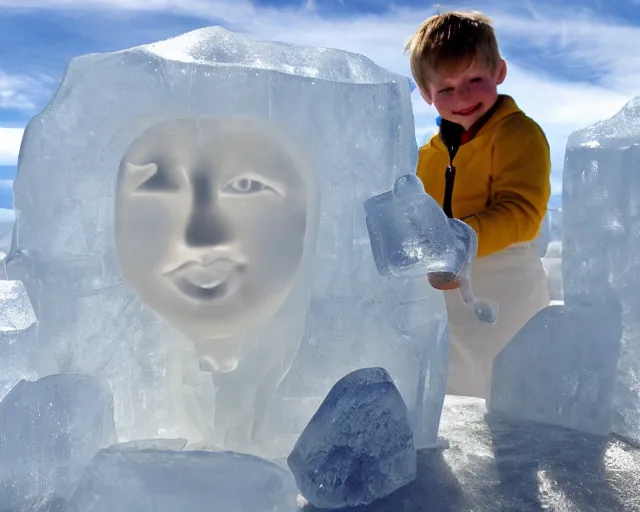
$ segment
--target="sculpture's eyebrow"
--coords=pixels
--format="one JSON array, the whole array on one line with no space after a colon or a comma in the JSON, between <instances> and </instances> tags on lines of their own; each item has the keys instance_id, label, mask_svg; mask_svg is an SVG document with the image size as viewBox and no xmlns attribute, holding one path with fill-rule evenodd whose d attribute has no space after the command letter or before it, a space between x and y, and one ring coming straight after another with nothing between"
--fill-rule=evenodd
<instances>
[{"instance_id":1,"label":"sculpture's eyebrow","mask_svg":"<svg viewBox=\"0 0 640 512\"><path fill-rule=\"evenodd\" d=\"M181 165L176 170L173 166L153 163L140 165L127 162L125 169L125 179L129 190L133 192L169 192L178 190L180 187L180 183L184 177L185 171ZM172 172L169 173L170 168Z\"/></svg>"},{"instance_id":2,"label":"sculpture's eyebrow","mask_svg":"<svg viewBox=\"0 0 640 512\"><path fill-rule=\"evenodd\" d=\"M136 190L158 172L158 166L154 163L140 165L127 162L123 171L127 174L125 178L128 186L132 190Z\"/></svg>"}]
</instances>

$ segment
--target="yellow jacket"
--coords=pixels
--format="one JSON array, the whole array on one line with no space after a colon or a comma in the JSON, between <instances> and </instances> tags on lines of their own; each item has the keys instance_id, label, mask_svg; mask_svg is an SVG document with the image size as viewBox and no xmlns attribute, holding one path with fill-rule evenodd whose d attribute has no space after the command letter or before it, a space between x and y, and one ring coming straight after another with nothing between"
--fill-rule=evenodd
<instances>
[{"instance_id":1,"label":"yellow jacket","mask_svg":"<svg viewBox=\"0 0 640 512\"><path fill-rule=\"evenodd\" d=\"M503 95L496 110L471 140L460 147L453 160L453 165L456 169L451 202L453 217L463 220L476 231L478 239L478 257L489 255L516 243L529 241L536 238L545 215L550 194L550 154L548 142L541 128L521 111L511 97ZM441 137L437 134L419 150L417 174L423 183L427 192L443 207L445 191L445 171L450 162L449 153Z\"/></svg>"}]
</instances>

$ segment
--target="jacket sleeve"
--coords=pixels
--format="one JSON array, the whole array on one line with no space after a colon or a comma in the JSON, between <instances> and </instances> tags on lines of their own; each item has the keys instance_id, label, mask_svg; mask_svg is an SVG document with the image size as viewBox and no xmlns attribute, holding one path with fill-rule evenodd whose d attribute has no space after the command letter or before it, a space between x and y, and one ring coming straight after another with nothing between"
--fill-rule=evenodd
<instances>
[{"instance_id":1,"label":"jacket sleeve","mask_svg":"<svg viewBox=\"0 0 640 512\"><path fill-rule=\"evenodd\" d=\"M475 230L478 238L478 258L501 250L514 243L525 242L535 239L545 216L550 195L550 178L551 168L549 144L541 128L531 119L524 117L515 122L503 124L494 142L491 155L492 179L489 206L484 210L462 219Z\"/></svg>"}]
</instances>

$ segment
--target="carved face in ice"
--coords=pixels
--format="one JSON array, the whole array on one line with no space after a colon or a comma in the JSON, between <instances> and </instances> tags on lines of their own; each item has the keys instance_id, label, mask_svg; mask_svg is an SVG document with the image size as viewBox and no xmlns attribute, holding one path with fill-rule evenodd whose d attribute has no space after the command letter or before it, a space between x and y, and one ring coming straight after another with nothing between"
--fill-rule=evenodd
<instances>
[{"instance_id":1,"label":"carved face in ice","mask_svg":"<svg viewBox=\"0 0 640 512\"><path fill-rule=\"evenodd\" d=\"M269 319L283 303L293 284L304 251L307 215L306 169L301 169L281 138L266 125L248 119L199 119L170 120L150 128L133 142L122 159L117 185L115 224L116 247L123 276L149 306L198 345L206 346L207 353L222 366L239 351L239 340L247 330Z\"/></svg>"}]
</instances>

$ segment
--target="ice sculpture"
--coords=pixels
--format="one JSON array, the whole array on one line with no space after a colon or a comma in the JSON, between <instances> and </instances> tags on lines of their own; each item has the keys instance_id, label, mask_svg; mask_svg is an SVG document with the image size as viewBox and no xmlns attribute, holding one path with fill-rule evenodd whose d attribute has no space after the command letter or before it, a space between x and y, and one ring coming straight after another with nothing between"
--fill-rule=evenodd
<instances>
[{"instance_id":1,"label":"ice sculpture","mask_svg":"<svg viewBox=\"0 0 640 512\"><path fill-rule=\"evenodd\" d=\"M334 50L255 41L217 27L198 30L173 39L114 53L79 57L71 62L60 88L45 110L32 119L25 131L14 188L17 216L14 240L7 261L8 276L24 281L39 321L38 346L56 359L54 372L77 372L108 377L114 391L116 425L121 440L179 436L195 442L266 456L286 456L319 403L337 380L357 367L385 365L390 372L409 407L417 438L435 442L446 382L446 325L443 299L425 284L379 278L371 258L361 204L368 196L389 188L402 171L415 164L416 148L408 79L383 70L362 56ZM290 378L277 390L302 344ZM428 338L444 349L428 352Z\"/></svg>"},{"instance_id":2,"label":"ice sculpture","mask_svg":"<svg viewBox=\"0 0 640 512\"><path fill-rule=\"evenodd\" d=\"M407 416L407 408L387 371L381 368L365 368L351 373L336 383L300 437L287 461L294 475L302 495L313 505L320 508L334 509L369 504L392 493L415 479L417 471L417 459L412 432Z\"/></svg>"},{"instance_id":3,"label":"ice sculpture","mask_svg":"<svg viewBox=\"0 0 640 512\"><path fill-rule=\"evenodd\" d=\"M610 119L573 133L567 144L563 184L562 275L565 308L547 308L533 318L495 360L491 408L545 422L601 434L613 432L636 441L640 440L640 383L637 370L640 363L640 261L637 256L640 252L640 182L635 175L640 162L640 98L636 98Z\"/></svg>"},{"instance_id":4,"label":"ice sculpture","mask_svg":"<svg viewBox=\"0 0 640 512\"><path fill-rule=\"evenodd\" d=\"M279 134L273 125L249 119L186 118L162 122L151 127L133 141L123 158L117 183L115 217L115 245L123 275L146 304L194 342L202 366L223 373L236 369L245 337L268 322L281 308L294 287L305 248L309 251L313 230L307 235L307 223L315 224L315 176L309 163L283 134ZM281 343L272 339L267 349L278 353L282 351Z\"/></svg>"},{"instance_id":5,"label":"ice sculpture","mask_svg":"<svg viewBox=\"0 0 640 512\"><path fill-rule=\"evenodd\" d=\"M32 382L20 381L0 404L0 503L4 510L44 510L44 501L68 498L76 481L80 478L85 467L99 450L117 441L113 418L113 402L108 383L100 379L77 375L53 375Z\"/></svg>"},{"instance_id":6,"label":"ice sculpture","mask_svg":"<svg viewBox=\"0 0 640 512\"><path fill-rule=\"evenodd\" d=\"M460 292L465 303L473 310L480 321L490 323L497 322L497 304L492 301L475 299L471 284L471 270L477 251L477 238L472 228L460 220L447 218L443 211L434 199L425 192L422 182L414 175L401 176L395 183L392 190L368 199L364 204L373 255L379 272L384 275L390 274L396 277L429 277L434 280L445 282L458 281Z\"/></svg>"}]
</instances>

